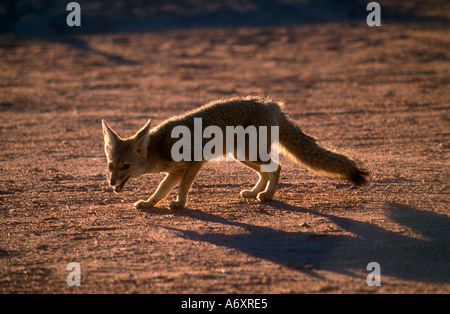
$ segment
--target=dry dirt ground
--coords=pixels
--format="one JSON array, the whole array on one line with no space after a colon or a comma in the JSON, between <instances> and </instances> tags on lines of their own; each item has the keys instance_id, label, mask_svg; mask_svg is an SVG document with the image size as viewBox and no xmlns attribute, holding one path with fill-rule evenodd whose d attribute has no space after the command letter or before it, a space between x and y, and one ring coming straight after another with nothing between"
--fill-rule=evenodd
<instances>
[{"instance_id":1,"label":"dry dirt ground","mask_svg":"<svg viewBox=\"0 0 450 314\"><path fill-rule=\"evenodd\" d=\"M0 43L0 293L430 293L450 293L449 138L450 131L449 80L449 2L441 1L381 1L382 27L367 27L366 1L168 1L150 5L137 1L82 1L82 27L70 29L66 24L65 1L5 1L0 7L1 22ZM107 182L101 119L105 119L122 135L131 135L151 117L153 125L216 98L263 94L286 102L286 109L303 130L325 144L360 159L371 173L370 184L358 189L344 182L320 177L281 156L282 173L275 201L264 203L240 198L239 191L251 187L257 177L249 170L233 162L209 163L193 184L187 209L173 211L167 206L175 191L153 210L138 211L131 204L150 195L164 175L149 175L130 182L122 194L114 194ZM381 268L381 286L369 287L366 282L368 262L378 262ZM81 287L69 287L66 281L69 262L78 262L81 268Z\"/></svg>"}]
</instances>

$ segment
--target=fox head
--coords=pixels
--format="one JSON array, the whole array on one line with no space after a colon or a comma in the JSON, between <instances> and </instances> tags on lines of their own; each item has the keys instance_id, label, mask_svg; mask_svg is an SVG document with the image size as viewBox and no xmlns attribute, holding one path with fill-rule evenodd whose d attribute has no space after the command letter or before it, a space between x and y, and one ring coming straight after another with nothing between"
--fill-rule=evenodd
<instances>
[{"instance_id":1,"label":"fox head","mask_svg":"<svg viewBox=\"0 0 450 314\"><path fill-rule=\"evenodd\" d=\"M102 120L102 124L105 146L105 152L107 159L109 174L109 184L115 187L114 190L117 193L121 192L126 182L131 178L136 178L142 175L146 172L147 164L147 154L150 137L149 133L150 129L150 120L134 135L128 138L123 139L116 134L109 126L104 119Z\"/></svg>"}]
</instances>

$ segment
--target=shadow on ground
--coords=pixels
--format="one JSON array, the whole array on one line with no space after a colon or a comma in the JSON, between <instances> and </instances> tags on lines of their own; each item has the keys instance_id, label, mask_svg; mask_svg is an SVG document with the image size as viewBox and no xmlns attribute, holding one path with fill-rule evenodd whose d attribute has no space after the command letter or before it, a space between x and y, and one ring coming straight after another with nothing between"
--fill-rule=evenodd
<instances>
[{"instance_id":1,"label":"shadow on ground","mask_svg":"<svg viewBox=\"0 0 450 314\"><path fill-rule=\"evenodd\" d=\"M243 2L226 0L219 1L199 0L136 1L114 0L102 0L80 1L81 9L81 27L69 27L66 23L67 16L70 12L65 9L69 1L57 0L46 0L42 1L32 0L5 0L0 5L0 35L12 35L16 38L28 38L50 42L58 42L70 45L79 50L101 55L116 64L135 64L133 61L111 53L102 52L92 48L82 37L83 35L103 33L136 33L186 29L229 27L261 27L301 25L327 23L365 23L368 12L366 8L368 1L358 0L335 1L331 0L292 0L288 1L276 0L251 0ZM423 14L418 1L397 1L396 6L381 2L383 22L419 23L450 23L446 15ZM434 4L446 8L444 2Z\"/></svg>"},{"instance_id":2,"label":"shadow on ground","mask_svg":"<svg viewBox=\"0 0 450 314\"><path fill-rule=\"evenodd\" d=\"M446 216L430 212L425 212L403 204L392 203L386 205L386 216L394 222L411 230L418 235L413 237L386 230L379 226L329 214L308 211L309 215L314 215L329 219L352 235L337 235L309 232L307 228L300 232L290 232L229 220L219 216L199 211L187 209L177 211L175 215L183 216L209 223L216 223L243 228L247 231L239 234L227 234L210 232L204 233L168 227L169 230L174 231L181 237L188 240L205 242L239 251L249 255L303 272L317 277L316 270L325 270L357 277L355 271L364 270L369 262L378 262L381 266L381 274L409 280L433 282L449 282L450 274L448 269L450 234L450 221ZM276 201L267 205L278 209L307 213L306 209Z\"/></svg>"}]
</instances>

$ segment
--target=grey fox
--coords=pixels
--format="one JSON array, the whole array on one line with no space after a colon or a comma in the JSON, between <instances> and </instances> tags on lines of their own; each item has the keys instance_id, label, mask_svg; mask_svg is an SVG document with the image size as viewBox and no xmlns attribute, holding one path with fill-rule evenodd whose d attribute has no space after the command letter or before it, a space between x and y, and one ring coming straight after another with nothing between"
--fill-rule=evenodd
<instances>
[{"instance_id":1,"label":"grey fox","mask_svg":"<svg viewBox=\"0 0 450 314\"><path fill-rule=\"evenodd\" d=\"M346 156L326 149L317 144L315 139L303 133L282 109L283 104L267 98L253 97L246 97L213 101L199 108L181 115L168 119L156 127L150 129L150 120L133 136L122 139L110 128L106 121L102 120L106 156L110 173L110 183L116 193L121 192L125 184L129 179L138 177L147 173L163 173L167 174L154 193L149 199L136 202L134 206L140 209L150 208L166 197L175 186L179 184L178 198L169 204L172 209L183 208L187 202L188 192L192 182L207 159L195 160L195 159L175 161L172 155L172 147L179 140L173 137L172 130L178 126L186 126L193 134L194 128L194 118L202 118L202 127L215 126L225 132L227 126L255 126L258 131L261 126L275 126L279 128L279 144L281 151L286 153L297 162L316 172L333 177L347 180L358 186L365 183L368 172L361 168L359 163ZM277 186L281 168L279 164L270 172L261 171L261 167L275 161L273 160L264 161L260 158L253 160L242 158L236 160L255 171L259 175L259 179L251 190L242 190L240 196L247 198L256 198L261 201L269 201L273 199ZM234 152L230 153L236 154L238 147L234 144ZM224 154L229 153L226 148L224 139ZM245 146L249 147L249 141L246 137ZM202 146L206 143L206 139L202 139Z\"/></svg>"}]
</instances>

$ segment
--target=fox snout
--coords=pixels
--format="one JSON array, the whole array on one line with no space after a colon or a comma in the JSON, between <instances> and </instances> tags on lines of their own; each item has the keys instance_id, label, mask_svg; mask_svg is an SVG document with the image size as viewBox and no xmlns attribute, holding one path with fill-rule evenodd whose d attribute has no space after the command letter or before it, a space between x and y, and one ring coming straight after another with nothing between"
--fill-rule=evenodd
<instances>
[{"instance_id":1,"label":"fox snout","mask_svg":"<svg viewBox=\"0 0 450 314\"><path fill-rule=\"evenodd\" d=\"M117 181L117 172L110 169L110 173L109 184L111 186L115 186Z\"/></svg>"},{"instance_id":2,"label":"fox snout","mask_svg":"<svg viewBox=\"0 0 450 314\"><path fill-rule=\"evenodd\" d=\"M114 186L114 192L117 193L121 192L126 182L127 182L130 177L126 177L125 179L119 181L119 182L114 179L115 180L110 180L110 183L109 181L110 186Z\"/></svg>"},{"instance_id":3,"label":"fox snout","mask_svg":"<svg viewBox=\"0 0 450 314\"><path fill-rule=\"evenodd\" d=\"M108 182L110 186L112 186L116 185L117 177L117 176L116 172L112 170L111 164L108 165L110 165L109 169L107 173L107 182Z\"/></svg>"},{"instance_id":4,"label":"fox snout","mask_svg":"<svg viewBox=\"0 0 450 314\"><path fill-rule=\"evenodd\" d=\"M131 175L125 177L121 176L119 177L117 176L117 172L113 171L110 174L109 185L114 187L114 192L117 193L121 192L125 184L131 176Z\"/></svg>"}]
</instances>

